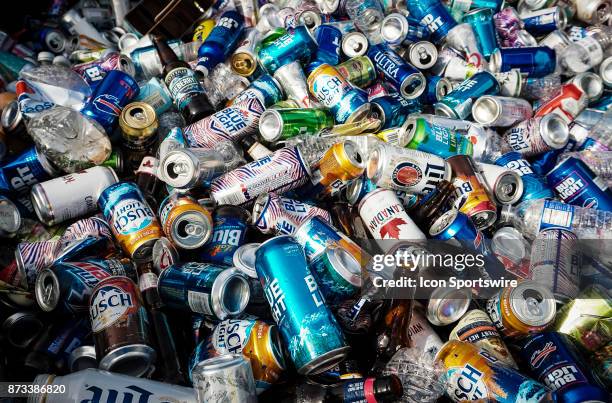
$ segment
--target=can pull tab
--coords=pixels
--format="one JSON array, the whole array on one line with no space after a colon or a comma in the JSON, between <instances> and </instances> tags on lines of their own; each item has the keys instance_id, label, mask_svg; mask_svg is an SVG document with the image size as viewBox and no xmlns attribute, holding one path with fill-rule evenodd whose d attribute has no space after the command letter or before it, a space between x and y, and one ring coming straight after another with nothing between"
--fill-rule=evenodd
<instances>
[{"instance_id":1,"label":"can pull tab","mask_svg":"<svg viewBox=\"0 0 612 403\"><path fill-rule=\"evenodd\" d=\"M174 164L172 169L174 174L179 175L187 173L189 170L188 164L179 162Z\"/></svg>"},{"instance_id":2,"label":"can pull tab","mask_svg":"<svg viewBox=\"0 0 612 403\"><path fill-rule=\"evenodd\" d=\"M543 315L542 314L541 305L541 301L538 301L536 298L532 297L527 297L526 300L527 309L529 313L535 316Z\"/></svg>"},{"instance_id":3,"label":"can pull tab","mask_svg":"<svg viewBox=\"0 0 612 403\"><path fill-rule=\"evenodd\" d=\"M203 225L196 223L188 223L185 227L185 231L188 235L196 237L198 237L205 233L205 229Z\"/></svg>"}]
</instances>

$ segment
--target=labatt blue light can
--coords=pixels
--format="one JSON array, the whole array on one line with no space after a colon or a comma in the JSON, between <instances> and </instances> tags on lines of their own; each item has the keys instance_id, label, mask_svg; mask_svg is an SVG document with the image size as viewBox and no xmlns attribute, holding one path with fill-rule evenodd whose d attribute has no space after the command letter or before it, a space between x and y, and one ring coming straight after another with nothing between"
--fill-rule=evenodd
<instances>
[{"instance_id":1,"label":"labatt blue light can","mask_svg":"<svg viewBox=\"0 0 612 403\"><path fill-rule=\"evenodd\" d=\"M158 220L137 185L131 182L118 182L105 189L98 198L98 205L111 229L114 237L125 252L135 260L151 260L153 246L156 241L163 236L162 229Z\"/></svg>"},{"instance_id":2,"label":"labatt blue light can","mask_svg":"<svg viewBox=\"0 0 612 403\"><path fill-rule=\"evenodd\" d=\"M201 256L204 261L222 264L228 266L232 266L234 253L244 242L247 230L247 221L249 220L250 214L242 207L230 205L221 205L216 208L213 214L213 232L211 240L205 246L202 251Z\"/></svg>"},{"instance_id":3,"label":"labatt blue light can","mask_svg":"<svg viewBox=\"0 0 612 403\"><path fill-rule=\"evenodd\" d=\"M467 79L460 84L438 102L434 104L435 114L443 116L458 119L465 119L471 115L471 108L475 99L484 95L497 95L500 90L500 86L494 75L488 72L483 71L478 73Z\"/></svg>"},{"instance_id":4,"label":"labatt blue light can","mask_svg":"<svg viewBox=\"0 0 612 403\"><path fill-rule=\"evenodd\" d=\"M116 126L123 107L130 103L139 93L140 89L135 79L130 75L119 70L111 70L97 87L89 100L81 110L83 114L99 123L110 136Z\"/></svg>"},{"instance_id":5,"label":"labatt blue light can","mask_svg":"<svg viewBox=\"0 0 612 403\"><path fill-rule=\"evenodd\" d=\"M198 50L198 61L195 69L206 76L211 72L214 67L226 60L229 55L236 48L244 30L244 18L240 13L235 10L228 10L221 15L215 26Z\"/></svg>"},{"instance_id":6,"label":"labatt blue light can","mask_svg":"<svg viewBox=\"0 0 612 403\"><path fill-rule=\"evenodd\" d=\"M298 373L303 375L321 372L333 367L345 359L350 348L347 344L341 329L332 313L326 305L314 276L308 266L303 248L291 236L278 236L263 243L256 251L256 272L263 286L265 295L271 308L272 315L284 340Z\"/></svg>"},{"instance_id":7,"label":"labatt blue light can","mask_svg":"<svg viewBox=\"0 0 612 403\"><path fill-rule=\"evenodd\" d=\"M555 194L544 178L534 172L529 162L522 158L521 154L515 151L504 154L495 161L495 164L501 166L511 169L520 175L523 182L523 193L518 203L529 200L554 198Z\"/></svg>"},{"instance_id":8,"label":"labatt blue light can","mask_svg":"<svg viewBox=\"0 0 612 403\"><path fill-rule=\"evenodd\" d=\"M369 47L367 54L374 64L376 69L390 85L404 97L410 99L414 99L418 97L425 91L426 83L425 77L420 71L400 57L394 50L383 44L380 44Z\"/></svg>"},{"instance_id":9,"label":"labatt blue light can","mask_svg":"<svg viewBox=\"0 0 612 403\"><path fill-rule=\"evenodd\" d=\"M571 156L555 166L546 176L549 184L554 190L562 201L566 203L582 207L591 208L599 210L612 211L612 192L608 187L606 181L600 178L581 160Z\"/></svg>"},{"instance_id":10,"label":"labatt blue light can","mask_svg":"<svg viewBox=\"0 0 612 403\"><path fill-rule=\"evenodd\" d=\"M46 181L59 174L59 173L51 164L46 157L33 146L0 166L0 191L19 194L25 193L35 184Z\"/></svg>"},{"instance_id":11,"label":"labatt blue light can","mask_svg":"<svg viewBox=\"0 0 612 403\"><path fill-rule=\"evenodd\" d=\"M565 334L554 332L547 332L528 336L516 343L521 348L517 350L519 355L527 366L534 377L554 391L557 402L572 403L586 402L599 403L609 402L609 394L597 384L587 368L580 364L585 361L580 356L571 339Z\"/></svg>"},{"instance_id":12,"label":"labatt blue light can","mask_svg":"<svg viewBox=\"0 0 612 403\"><path fill-rule=\"evenodd\" d=\"M365 116L370 110L370 105L368 101L367 93L352 86L339 72L336 68L328 64L322 64L314 69L308 77L307 82L310 93L324 106L330 109L334 116L336 123L348 123L359 120Z\"/></svg>"}]
</instances>

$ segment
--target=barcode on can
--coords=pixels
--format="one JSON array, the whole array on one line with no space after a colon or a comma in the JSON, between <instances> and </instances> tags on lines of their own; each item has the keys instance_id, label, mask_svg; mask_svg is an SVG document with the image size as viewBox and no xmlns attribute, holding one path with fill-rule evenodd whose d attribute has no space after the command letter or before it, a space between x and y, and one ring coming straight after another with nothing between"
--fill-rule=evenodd
<instances>
[{"instance_id":1,"label":"barcode on can","mask_svg":"<svg viewBox=\"0 0 612 403\"><path fill-rule=\"evenodd\" d=\"M571 225L573 217L573 207L556 202L546 201L544 207L540 224L540 230L551 228L571 229Z\"/></svg>"},{"instance_id":2,"label":"barcode on can","mask_svg":"<svg viewBox=\"0 0 612 403\"><path fill-rule=\"evenodd\" d=\"M202 313L208 315L212 315L213 313L210 306L209 299L209 294L201 292L193 291L188 291L188 304L191 310L195 312Z\"/></svg>"}]
</instances>

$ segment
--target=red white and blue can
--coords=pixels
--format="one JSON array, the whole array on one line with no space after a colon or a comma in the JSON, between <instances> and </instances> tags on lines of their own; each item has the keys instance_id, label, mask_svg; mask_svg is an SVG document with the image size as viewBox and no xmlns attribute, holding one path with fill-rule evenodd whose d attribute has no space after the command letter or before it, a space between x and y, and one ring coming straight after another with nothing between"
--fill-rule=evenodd
<instances>
[{"instance_id":1,"label":"red white and blue can","mask_svg":"<svg viewBox=\"0 0 612 403\"><path fill-rule=\"evenodd\" d=\"M451 209L442 215L434 222L429 230L429 235L434 239L444 241L455 239L468 249L478 252L485 256L492 255L486 243L484 235L476 227L470 218L465 214L455 209Z\"/></svg>"},{"instance_id":2,"label":"red white and blue can","mask_svg":"<svg viewBox=\"0 0 612 403\"><path fill-rule=\"evenodd\" d=\"M79 74L92 89L93 90L101 83L106 75L112 70L120 70L132 76L136 74L135 68L133 63L129 57L118 52L111 52L100 58L86 63L79 64L72 67L72 70Z\"/></svg>"},{"instance_id":3,"label":"red white and blue can","mask_svg":"<svg viewBox=\"0 0 612 403\"><path fill-rule=\"evenodd\" d=\"M259 99L256 98L237 103L223 109L203 119L184 127L183 132L189 147L213 149L219 142L228 140L236 143L243 138L249 135L256 134L258 129L259 119L264 110L263 105Z\"/></svg>"},{"instance_id":4,"label":"red white and blue can","mask_svg":"<svg viewBox=\"0 0 612 403\"><path fill-rule=\"evenodd\" d=\"M520 153L514 151L504 154L495 161L495 164L511 169L520 175L523 182L523 193L518 203L529 200L554 198L555 194L544 178L535 173L530 163L523 158Z\"/></svg>"},{"instance_id":5,"label":"red white and blue can","mask_svg":"<svg viewBox=\"0 0 612 403\"><path fill-rule=\"evenodd\" d=\"M560 199L566 203L582 207L608 211L612 211L612 192L608 187L606 181L600 178L581 160L574 157L570 157L554 167L553 170L548 173L547 178L549 184L555 191Z\"/></svg>"},{"instance_id":6,"label":"red white and blue can","mask_svg":"<svg viewBox=\"0 0 612 403\"><path fill-rule=\"evenodd\" d=\"M265 242L257 249L255 263L257 274L263 286L265 295L271 309L272 314L298 373L303 375L321 372L334 366L345 359L350 348L347 343L340 327L327 305L314 276L310 269L303 249L295 239L289 236L278 236Z\"/></svg>"},{"instance_id":7,"label":"red white and blue can","mask_svg":"<svg viewBox=\"0 0 612 403\"><path fill-rule=\"evenodd\" d=\"M516 350L535 378L554 391L557 401L568 403L590 402L597 403L609 402L609 394L598 383L591 374L584 358L582 358L569 336L556 332L547 332L531 335L517 342L519 349Z\"/></svg>"},{"instance_id":8,"label":"red white and blue can","mask_svg":"<svg viewBox=\"0 0 612 403\"><path fill-rule=\"evenodd\" d=\"M45 156L34 147L31 147L0 166L0 190L11 193L24 194L35 184L46 181L57 175L58 171L54 168Z\"/></svg>"},{"instance_id":9,"label":"red white and blue can","mask_svg":"<svg viewBox=\"0 0 612 403\"><path fill-rule=\"evenodd\" d=\"M97 87L89 100L81 110L81 113L96 121L103 127L107 134L111 134L116 126L123 107L132 101L139 93L139 88L138 84L134 78L128 74L118 70L111 70Z\"/></svg>"},{"instance_id":10,"label":"red white and blue can","mask_svg":"<svg viewBox=\"0 0 612 403\"><path fill-rule=\"evenodd\" d=\"M300 225L312 217L317 216L321 218L330 225L332 221L331 214L327 211L314 205L297 200L280 196L274 193L260 195L255 202L253 209L252 222L262 233L267 233L293 235Z\"/></svg>"},{"instance_id":11,"label":"red white and blue can","mask_svg":"<svg viewBox=\"0 0 612 403\"><path fill-rule=\"evenodd\" d=\"M211 185L211 196L217 204L243 205L255 199L262 194L273 192L282 193L302 186L308 182L310 173L307 165L298 147L282 148L272 154L239 167L215 179Z\"/></svg>"},{"instance_id":12,"label":"red white and blue can","mask_svg":"<svg viewBox=\"0 0 612 403\"><path fill-rule=\"evenodd\" d=\"M379 44L369 47L367 54L374 64L376 69L390 85L404 97L410 99L418 98L425 90L426 86L426 80L424 75L416 68L402 59L395 51L383 44Z\"/></svg>"}]
</instances>

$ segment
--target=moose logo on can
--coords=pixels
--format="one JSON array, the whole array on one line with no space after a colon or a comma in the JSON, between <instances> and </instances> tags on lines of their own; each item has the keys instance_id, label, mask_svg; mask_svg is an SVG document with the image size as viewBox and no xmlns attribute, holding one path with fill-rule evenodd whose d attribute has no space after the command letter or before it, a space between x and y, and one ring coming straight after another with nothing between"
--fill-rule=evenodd
<instances>
[{"instance_id":1,"label":"moose logo on can","mask_svg":"<svg viewBox=\"0 0 612 403\"><path fill-rule=\"evenodd\" d=\"M95 290L91 298L90 311L90 315L92 327L92 331L96 333L110 326L130 311L137 308L133 295L117 285L105 285Z\"/></svg>"}]
</instances>

